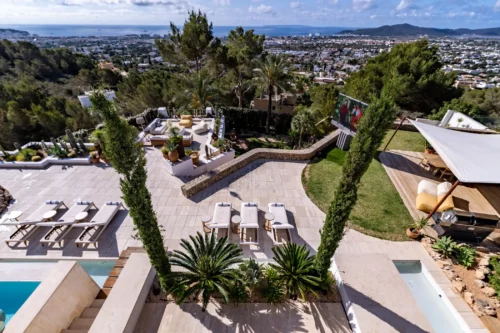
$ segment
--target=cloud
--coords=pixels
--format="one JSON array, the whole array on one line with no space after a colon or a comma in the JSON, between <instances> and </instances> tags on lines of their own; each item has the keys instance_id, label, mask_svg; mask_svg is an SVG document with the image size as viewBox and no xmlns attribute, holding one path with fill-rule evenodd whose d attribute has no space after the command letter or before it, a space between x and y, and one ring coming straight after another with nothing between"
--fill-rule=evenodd
<instances>
[{"instance_id":1,"label":"cloud","mask_svg":"<svg viewBox=\"0 0 500 333\"><path fill-rule=\"evenodd\" d=\"M263 4L260 5L256 7L250 6L248 10L250 12L248 13L261 14L269 14L273 13L273 7L271 6L267 6Z\"/></svg>"},{"instance_id":2,"label":"cloud","mask_svg":"<svg viewBox=\"0 0 500 333\"><path fill-rule=\"evenodd\" d=\"M231 0L213 0L214 3L221 6L229 6L231 4Z\"/></svg>"},{"instance_id":3,"label":"cloud","mask_svg":"<svg viewBox=\"0 0 500 333\"><path fill-rule=\"evenodd\" d=\"M396 9L397 10L404 10L409 8L413 6L413 0L401 0L399 4Z\"/></svg>"},{"instance_id":4,"label":"cloud","mask_svg":"<svg viewBox=\"0 0 500 333\"><path fill-rule=\"evenodd\" d=\"M331 4L336 5L338 2L338 0L329 0L329 2L328 0L329 4Z\"/></svg>"},{"instance_id":5,"label":"cloud","mask_svg":"<svg viewBox=\"0 0 500 333\"><path fill-rule=\"evenodd\" d=\"M494 8L495 11L500 11L500 0L498 0L495 4L493 8Z\"/></svg>"},{"instance_id":6,"label":"cloud","mask_svg":"<svg viewBox=\"0 0 500 333\"><path fill-rule=\"evenodd\" d=\"M92 4L95 5L114 5L125 4L139 6L154 6L158 5L165 6L183 6L187 4L184 0L60 0L60 4L64 6L80 6ZM231 1L229 0L218 0L221 1Z\"/></svg>"},{"instance_id":7,"label":"cloud","mask_svg":"<svg viewBox=\"0 0 500 333\"><path fill-rule=\"evenodd\" d=\"M301 7L302 7L303 3L301 2L295 1L290 3L290 7L293 9L297 9Z\"/></svg>"},{"instance_id":8,"label":"cloud","mask_svg":"<svg viewBox=\"0 0 500 333\"><path fill-rule=\"evenodd\" d=\"M374 0L353 0L353 9L357 11L362 11L375 7L375 5Z\"/></svg>"}]
</instances>

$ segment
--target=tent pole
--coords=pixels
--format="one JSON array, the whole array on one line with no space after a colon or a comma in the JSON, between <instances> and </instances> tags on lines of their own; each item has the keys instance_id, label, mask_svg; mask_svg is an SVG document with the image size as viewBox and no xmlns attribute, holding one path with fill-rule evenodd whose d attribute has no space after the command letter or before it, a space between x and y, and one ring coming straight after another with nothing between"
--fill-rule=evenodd
<instances>
[{"instance_id":1,"label":"tent pole","mask_svg":"<svg viewBox=\"0 0 500 333\"><path fill-rule=\"evenodd\" d=\"M451 194L460 183L459 179L458 181L457 179L455 182L445 195L444 195L431 212L427 215L426 220L429 220L432 216L439 208L442 204Z\"/></svg>"},{"instance_id":2,"label":"tent pole","mask_svg":"<svg viewBox=\"0 0 500 333\"><path fill-rule=\"evenodd\" d=\"M399 124L395 131L388 142L387 143L383 150L384 151L386 151L387 148L395 136L396 134L399 130L403 123L407 118L406 115Z\"/></svg>"}]
</instances>

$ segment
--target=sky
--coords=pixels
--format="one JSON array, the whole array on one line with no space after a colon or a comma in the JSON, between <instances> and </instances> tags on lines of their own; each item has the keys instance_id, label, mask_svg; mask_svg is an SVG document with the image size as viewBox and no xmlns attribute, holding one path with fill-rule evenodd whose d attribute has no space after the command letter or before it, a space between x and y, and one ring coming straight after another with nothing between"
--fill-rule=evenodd
<instances>
[{"instance_id":1,"label":"sky","mask_svg":"<svg viewBox=\"0 0 500 333\"><path fill-rule=\"evenodd\" d=\"M301 25L347 27L375 27L387 24L409 23L420 26L444 28L475 28L500 27L500 0L357 0L172 0L0 0L0 24L4 26L10 24L89 24L166 25L172 22L179 25L183 23L188 11L194 9L204 11L215 26Z\"/></svg>"}]
</instances>

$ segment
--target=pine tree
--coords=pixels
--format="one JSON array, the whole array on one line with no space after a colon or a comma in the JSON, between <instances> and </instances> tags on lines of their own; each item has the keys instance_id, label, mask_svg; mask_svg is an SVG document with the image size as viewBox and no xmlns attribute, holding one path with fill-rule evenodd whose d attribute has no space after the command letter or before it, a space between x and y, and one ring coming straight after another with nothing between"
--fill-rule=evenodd
<instances>
[{"instance_id":1,"label":"pine tree","mask_svg":"<svg viewBox=\"0 0 500 333\"><path fill-rule=\"evenodd\" d=\"M322 278L326 278L329 269L331 264L331 260L343 236L346 223L357 199L357 191L361 178L368 168L389 127L394 120L395 116L392 104L384 99L379 99L372 102L366 111L358 126L357 132L351 143L350 149L346 156L342 171L342 178L335 192L335 197L329 207L321 235L321 242L316 256L315 265Z\"/></svg>"},{"instance_id":2,"label":"pine tree","mask_svg":"<svg viewBox=\"0 0 500 333\"><path fill-rule=\"evenodd\" d=\"M91 99L93 109L97 111L104 120L104 131L105 153L118 173L122 175L120 182L123 197L138 233L152 265L158 274L162 288L166 291L168 276L170 272L170 264L163 244L163 240L157 222L157 218L152 206L151 195L146 185L147 176L146 165L146 159L143 151L136 142L137 130L129 125L127 121L119 116L113 103L107 100L102 93L95 93Z\"/></svg>"}]
</instances>

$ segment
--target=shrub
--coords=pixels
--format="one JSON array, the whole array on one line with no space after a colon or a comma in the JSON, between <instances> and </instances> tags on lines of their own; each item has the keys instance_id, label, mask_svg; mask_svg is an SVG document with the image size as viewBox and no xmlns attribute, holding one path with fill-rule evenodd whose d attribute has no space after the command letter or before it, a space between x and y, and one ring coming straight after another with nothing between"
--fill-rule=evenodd
<instances>
[{"instance_id":1,"label":"shrub","mask_svg":"<svg viewBox=\"0 0 500 333\"><path fill-rule=\"evenodd\" d=\"M473 266L475 262L475 258L477 254L476 250L466 245L460 245L456 247L456 258L459 264L467 268L469 268Z\"/></svg>"},{"instance_id":2,"label":"shrub","mask_svg":"<svg viewBox=\"0 0 500 333\"><path fill-rule=\"evenodd\" d=\"M231 302L235 305L246 302L249 298L249 294L247 292L245 284L240 281L237 281L233 283L233 284L230 288L228 297Z\"/></svg>"},{"instance_id":3,"label":"shrub","mask_svg":"<svg viewBox=\"0 0 500 333\"><path fill-rule=\"evenodd\" d=\"M38 153L34 150L29 148L24 149L20 150L17 156L16 160L21 162L24 161L31 161L33 156L36 156L37 154Z\"/></svg>"},{"instance_id":4,"label":"shrub","mask_svg":"<svg viewBox=\"0 0 500 333\"><path fill-rule=\"evenodd\" d=\"M288 243L283 246L271 248L274 254L274 259L277 264L269 264L278 272L278 279L285 287L291 299L297 299L298 293L305 301L305 293L308 291L316 292L313 290L319 286L320 280L314 267L314 262L315 258L306 247L305 245L300 246L295 243Z\"/></svg>"},{"instance_id":5,"label":"shrub","mask_svg":"<svg viewBox=\"0 0 500 333\"><path fill-rule=\"evenodd\" d=\"M71 152L66 156L69 158L76 158L77 156L76 152L73 151Z\"/></svg>"},{"instance_id":6,"label":"shrub","mask_svg":"<svg viewBox=\"0 0 500 333\"><path fill-rule=\"evenodd\" d=\"M244 129L261 132L263 133L265 129L267 115L267 111L261 111L253 109L247 109L230 107L228 108L224 107L220 109L223 113L225 117L226 128L229 129L235 128L239 130ZM291 120L293 115L289 114L272 112L270 126L275 128L276 134L286 135L291 127Z\"/></svg>"},{"instance_id":7,"label":"shrub","mask_svg":"<svg viewBox=\"0 0 500 333\"><path fill-rule=\"evenodd\" d=\"M226 302L229 300L229 292L231 285L239 280L238 271L230 267L235 264L239 264L242 261L241 256L243 252L237 245L228 241L227 237L217 240L214 233L202 235L199 231L195 237L190 236L190 241L182 239L181 246L186 252L175 250L170 260L173 265L181 267L186 271L179 273L180 277L174 286L172 290L176 291L180 288L188 287L176 301L181 304L187 297L193 297L198 298L201 294L202 302L202 311L205 312L211 295L217 292L221 294Z\"/></svg>"},{"instance_id":8,"label":"shrub","mask_svg":"<svg viewBox=\"0 0 500 333\"><path fill-rule=\"evenodd\" d=\"M500 295L500 266L499 257L495 256L489 259L489 263L492 269L492 274L488 275L488 281L492 288L496 291L497 295Z\"/></svg>"},{"instance_id":9,"label":"shrub","mask_svg":"<svg viewBox=\"0 0 500 333\"><path fill-rule=\"evenodd\" d=\"M95 129L97 130L92 131L88 138L90 142L95 143L103 143L104 141L104 130L100 129Z\"/></svg>"},{"instance_id":10,"label":"shrub","mask_svg":"<svg viewBox=\"0 0 500 333\"><path fill-rule=\"evenodd\" d=\"M239 268L242 279L245 283L251 289L257 286L259 282L263 275L262 272L263 270L262 265L260 265L252 258L249 259L239 265Z\"/></svg>"},{"instance_id":11,"label":"shrub","mask_svg":"<svg viewBox=\"0 0 500 333\"><path fill-rule=\"evenodd\" d=\"M96 151L91 151L90 154L89 154L92 159L96 159L98 156L98 152Z\"/></svg>"},{"instance_id":12,"label":"shrub","mask_svg":"<svg viewBox=\"0 0 500 333\"><path fill-rule=\"evenodd\" d=\"M267 302L272 304L276 304L281 303L282 299L284 295L284 290L280 281L278 275L277 271L271 266L267 266L264 272L265 280L265 284L261 291L263 296L265 297Z\"/></svg>"},{"instance_id":13,"label":"shrub","mask_svg":"<svg viewBox=\"0 0 500 333\"><path fill-rule=\"evenodd\" d=\"M35 157L34 155L31 159L32 162L38 162L42 160L42 157L41 157L37 155Z\"/></svg>"},{"instance_id":14,"label":"shrub","mask_svg":"<svg viewBox=\"0 0 500 333\"><path fill-rule=\"evenodd\" d=\"M453 253L457 245L449 236L445 236L440 239L437 240L435 244L432 245L432 248L437 252L443 254L444 258L449 258Z\"/></svg>"},{"instance_id":15,"label":"shrub","mask_svg":"<svg viewBox=\"0 0 500 333\"><path fill-rule=\"evenodd\" d=\"M189 149L186 149L185 152L185 153L188 157L192 152L193 154L193 150Z\"/></svg>"}]
</instances>

